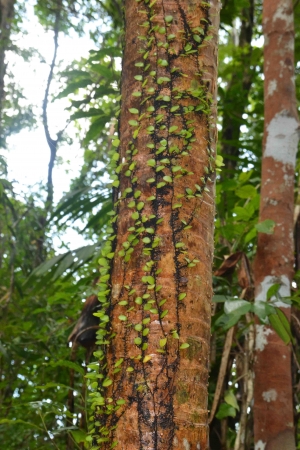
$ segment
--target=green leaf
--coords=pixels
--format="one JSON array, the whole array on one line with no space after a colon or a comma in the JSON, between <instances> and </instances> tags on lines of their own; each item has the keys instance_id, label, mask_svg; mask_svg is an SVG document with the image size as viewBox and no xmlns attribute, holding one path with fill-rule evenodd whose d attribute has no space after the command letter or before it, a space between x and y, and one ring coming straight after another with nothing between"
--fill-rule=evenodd
<instances>
[{"instance_id":1,"label":"green leaf","mask_svg":"<svg viewBox=\"0 0 300 450\"><path fill-rule=\"evenodd\" d=\"M269 320L273 329L275 330L278 335L283 341L286 345L291 341L292 337L292 335L289 322L282 310L276 307L275 310L276 310L276 314L270 314L269 316Z\"/></svg>"},{"instance_id":2,"label":"green leaf","mask_svg":"<svg viewBox=\"0 0 300 450\"><path fill-rule=\"evenodd\" d=\"M221 155L217 155L215 159L215 161L216 167L220 167L219 168L225 165L223 162L223 157Z\"/></svg>"},{"instance_id":3,"label":"green leaf","mask_svg":"<svg viewBox=\"0 0 300 450\"><path fill-rule=\"evenodd\" d=\"M138 109L134 108L129 108L129 111L133 114L138 114L139 113Z\"/></svg>"},{"instance_id":4,"label":"green leaf","mask_svg":"<svg viewBox=\"0 0 300 450\"><path fill-rule=\"evenodd\" d=\"M249 209L245 207L236 206L233 210L233 211L236 215L236 219L239 220L249 221L255 211L254 208L250 209Z\"/></svg>"},{"instance_id":5,"label":"green leaf","mask_svg":"<svg viewBox=\"0 0 300 450\"><path fill-rule=\"evenodd\" d=\"M160 339L159 344L162 349L166 344L167 342L167 338L162 338L164 339Z\"/></svg>"},{"instance_id":6,"label":"green leaf","mask_svg":"<svg viewBox=\"0 0 300 450\"><path fill-rule=\"evenodd\" d=\"M280 283L276 283L271 286L270 287L267 292L267 300L268 300L277 295L279 290L281 286L281 284Z\"/></svg>"},{"instance_id":7,"label":"green leaf","mask_svg":"<svg viewBox=\"0 0 300 450\"><path fill-rule=\"evenodd\" d=\"M85 73L85 77L79 80L69 83L67 87L59 93L56 97L56 99L60 99L66 97L70 94L72 93L72 94L77 92L79 88L85 88L93 82L90 76L89 77L87 73Z\"/></svg>"},{"instance_id":8,"label":"green leaf","mask_svg":"<svg viewBox=\"0 0 300 450\"><path fill-rule=\"evenodd\" d=\"M241 186L236 189L236 195L241 198L246 199L255 197L257 195L257 191L256 190L252 185L248 184L248 185Z\"/></svg>"},{"instance_id":9,"label":"green leaf","mask_svg":"<svg viewBox=\"0 0 300 450\"><path fill-rule=\"evenodd\" d=\"M178 126L171 126L169 129L169 131L170 133L175 132L178 128Z\"/></svg>"},{"instance_id":10,"label":"green leaf","mask_svg":"<svg viewBox=\"0 0 300 450\"><path fill-rule=\"evenodd\" d=\"M125 306L129 303L125 300L124 300L117 303L121 306Z\"/></svg>"},{"instance_id":11,"label":"green leaf","mask_svg":"<svg viewBox=\"0 0 300 450\"><path fill-rule=\"evenodd\" d=\"M118 317L120 321L127 321L127 316L123 315L119 315Z\"/></svg>"},{"instance_id":12,"label":"green leaf","mask_svg":"<svg viewBox=\"0 0 300 450\"><path fill-rule=\"evenodd\" d=\"M236 409L230 405L226 403L222 403L219 408L217 413L216 414L216 418L220 420L221 420L227 417L235 417L236 415Z\"/></svg>"},{"instance_id":13,"label":"green leaf","mask_svg":"<svg viewBox=\"0 0 300 450\"><path fill-rule=\"evenodd\" d=\"M105 387L106 387L110 386L113 382L111 379L107 378L103 381L102 386Z\"/></svg>"},{"instance_id":14,"label":"green leaf","mask_svg":"<svg viewBox=\"0 0 300 450\"><path fill-rule=\"evenodd\" d=\"M72 435L74 439L77 444L82 443L84 443L87 435L83 430L79 430L80 429L76 430L70 430Z\"/></svg>"},{"instance_id":15,"label":"green leaf","mask_svg":"<svg viewBox=\"0 0 300 450\"><path fill-rule=\"evenodd\" d=\"M256 230L261 233L269 234L273 234L276 223L273 220L267 219L266 220L255 225Z\"/></svg>"},{"instance_id":16,"label":"green leaf","mask_svg":"<svg viewBox=\"0 0 300 450\"><path fill-rule=\"evenodd\" d=\"M226 392L224 396L224 399L227 404L233 407L237 410L239 410L239 407L237 402L236 397L233 392L233 391L230 390Z\"/></svg>"},{"instance_id":17,"label":"green leaf","mask_svg":"<svg viewBox=\"0 0 300 450\"><path fill-rule=\"evenodd\" d=\"M84 139L84 143L86 144L100 135L102 130L104 129L106 124L110 121L111 117L109 116L103 115L105 116L100 117L94 121L93 122L90 127Z\"/></svg>"},{"instance_id":18,"label":"green leaf","mask_svg":"<svg viewBox=\"0 0 300 450\"><path fill-rule=\"evenodd\" d=\"M33 423L20 419L16 419L0 418L0 424L10 424L8 425L22 424L30 427L35 428L44 432L44 429L40 427Z\"/></svg>"},{"instance_id":19,"label":"green leaf","mask_svg":"<svg viewBox=\"0 0 300 450\"><path fill-rule=\"evenodd\" d=\"M159 77L157 80L157 82L159 85L165 82L169 82L170 80L170 78L168 77Z\"/></svg>"},{"instance_id":20,"label":"green leaf","mask_svg":"<svg viewBox=\"0 0 300 450\"><path fill-rule=\"evenodd\" d=\"M230 297L229 297L225 295L214 295L212 301L216 303L221 303L227 301ZM231 297L231 300L235 300L233 299L235 298Z\"/></svg>"},{"instance_id":21,"label":"green leaf","mask_svg":"<svg viewBox=\"0 0 300 450\"><path fill-rule=\"evenodd\" d=\"M99 74L104 77L106 81L113 81L114 79L114 75L112 70L108 67L102 64L93 64L91 67L92 70L98 74Z\"/></svg>"},{"instance_id":22,"label":"green leaf","mask_svg":"<svg viewBox=\"0 0 300 450\"><path fill-rule=\"evenodd\" d=\"M125 358L120 358L116 361L115 366L116 367L118 367L123 363L124 359Z\"/></svg>"},{"instance_id":23,"label":"green leaf","mask_svg":"<svg viewBox=\"0 0 300 450\"><path fill-rule=\"evenodd\" d=\"M235 316L239 318L240 316L245 314L250 311L251 307L251 303L245 300L239 299L234 299L232 300L226 300L224 306L224 310L226 314L229 314Z\"/></svg>"},{"instance_id":24,"label":"green leaf","mask_svg":"<svg viewBox=\"0 0 300 450\"><path fill-rule=\"evenodd\" d=\"M104 114L103 110L101 110L97 108L91 108L88 110L80 110L71 115L70 119L74 120L82 118L85 118L97 116L103 116Z\"/></svg>"},{"instance_id":25,"label":"green leaf","mask_svg":"<svg viewBox=\"0 0 300 450\"><path fill-rule=\"evenodd\" d=\"M168 314L168 310L165 310L161 313L160 318L162 319Z\"/></svg>"},{"instance_id":26,"label":"green leaf","mask_svg":"<svg viewBox=\"0 0 300 450\"><path fill-rule=\"evenodd\" d=\"M260 320L265 321L266 317L270 315L271 314L275 314L276 312L275 308L269 303L265 301L261 301L255 300L254 304L253 305L253 312L258 316Z\"/></svg>"},{"instance_id":27,"label":"green leaf","mask_svg":"<svg viewBox=\"0 0 300 450\"><path fill-rule=\"evenodd\" d=\"M84 368L79 365L71 361L65 360L60 360L58 361L49 363L49 366L54 367L66 367L72 369L81 374L84 375L85 373Z\"/></svg>"},{"instance_id":28,"label":"green leaf","mask_svg":"<svg viewBox=\"0 0 300 450\"><path fill-rule=\"evenodd\" d=\"M179 348L181 349L185 349L189 347L190 345L188 343L185 343L181 344Z\"/></svg>"},{"instance_id":29,"label":"green leaf","mask_svg":"<svg viewBox=\"0 0 300 450\"><path fill-rule=\"evenodd\" d=\"M158 61L158 65L163 66L161 67L166 67L168 66L168 62L167 60L159 59Z\"/></svg>"}]
</instances>

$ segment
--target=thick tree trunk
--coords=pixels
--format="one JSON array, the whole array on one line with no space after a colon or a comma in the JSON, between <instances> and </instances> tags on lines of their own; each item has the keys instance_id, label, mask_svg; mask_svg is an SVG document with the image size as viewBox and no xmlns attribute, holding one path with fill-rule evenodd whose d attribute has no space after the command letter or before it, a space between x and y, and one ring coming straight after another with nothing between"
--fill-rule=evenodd
<instances>
[{"instance_id":1,"label":"thick tree trunk","mask_svg":"<svg viewBox=\"0 0 300 450\"><path fill-rule=\"evenodd\" d=\"M293 275L293 216L294 194L294 172L298 138L298 121L295 96L294 75L294 41L293 4L292 0L264 0L263 21L265 44L264 54L265 94L265 114L260 215L260 222L271 218L276 224L273 234L259 234L255 268L256 300L266 300L267 288L276 283L281 283L280 296L289 296L291 280ZM293 410L291 368L291 348L285 344L272 329L263 325L256 325L256 342L254 404L254 418L255 450L295 450L293 422ZM276 305L281 307L288 318L290 318L290 308L282 301Z\"/></svg>"},{"instance_id":2,"label":"thick tree trunk","mask_svg":"<svg viewBox=\"0 0 300 450\"><path fill-rule=\"evenodd\" d=\"M6 72L5 55L9 42L11 27L11 23L13 19L14 13L14 8L15 0L0 0L0 135L1 137L1 132L2 112L4 96L4 77Z\"/></svg>"},{"instance_id":3,"label":"thick tree trunk","mask_svg":"<svg viewBox=\"0 0 300 450\"><path fill-rule=\"evenodd\" d=\"M100 339L104 333L107 346L107 367L95 405L94 448L127 450L208 449L207 400L208 365L211 305L211 273L213 249L215 148L216 140L216 114L217 38L220 6L218 0L213 0L209 3L193 0L138 2L134 0L125 0L125 45L122 84L122 103L120 123L120 186L116 195L117 217L115 223L116 242L111 280L112 289L100 327ZM100 301L105 302L106 261L100 260L102 276L100 280ZM101 361L104 356L101 350L97 353Z\"/></svg>"}]
</instances>

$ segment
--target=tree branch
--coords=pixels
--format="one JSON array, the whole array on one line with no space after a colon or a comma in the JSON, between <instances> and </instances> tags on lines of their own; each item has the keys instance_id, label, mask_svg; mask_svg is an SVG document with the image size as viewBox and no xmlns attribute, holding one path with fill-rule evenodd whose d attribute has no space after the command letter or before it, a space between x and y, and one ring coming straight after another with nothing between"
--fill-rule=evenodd
<instances>
[{"instance_id":1,"label":"tree branch","mask_svg":"<svg viewBox=\"0 0 300 450\"><path fill-rule=\"evenodd\" d=\"M58 144L62 136L64 129L58 132L56 139L51 138L48 122L48 115L47 115L49 99L49 94L51 83L53 78L53 74L56 63L58 44L59 29L61 14L62 4L62 0L58 0L55 14L54 35L54 52L51 64L46 87L45 94L43 102L43 124L46 138L50 151L50 158L48 168L47 188L46 211L47 212L51 210L53 201L53 177L52 179L53 169L56 157Z\"/></svg>"}]
</instances>

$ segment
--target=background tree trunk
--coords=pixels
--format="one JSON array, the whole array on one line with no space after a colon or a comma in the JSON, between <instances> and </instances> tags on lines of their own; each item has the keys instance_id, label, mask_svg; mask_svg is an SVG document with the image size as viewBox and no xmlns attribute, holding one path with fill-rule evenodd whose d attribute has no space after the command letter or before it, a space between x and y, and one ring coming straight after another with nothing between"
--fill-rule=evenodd
<instances>
[{"instance_id":1,"label":"background tree trunk","mask_svg":"<svg viewBox=\"0 0 300 450\"><path fill-rule=\"evenodd\" d=\"M293 216L294 194L294 171L298 140L297 131L299 125L297 115L294 80L294 41L293 4L291 0L264 0L263 21L265 44L264 51L265 97L265 113L260 214L260 222L271 218L275 223L274 234L265 234L259 233L257 254L254 269L256 289L256 300L266 301L266 294L271 285L281 283L279 292L282 297L290 295L290 286L293 274ZM294 450L295 446L293 423L293 410L291 368L291 348L282 341L272 329L263 325L256 325L256 342L254 402L254 420L255 448L259 449ZM288 318L290 318L290 308L285 303L278 301L277 306L281 307Z\"/></svg>"},{"instance_id":2,"label":"background tree trunk","mask_svg":"<svg viewBox=\"0 0 300 450\"><path fill-rule=\"evenodd\" d=\"M163 0L147 3L125 0L125 45L122 82L122 103L120 123L120 187L116 195L117 216L114 226L116 241L111 279L112 289L107 310L100 329L100 338L106 331L107 353L107 369L103 376L100 406L95 406L96 425L94 436L95 448L107 449L114 445L119 449L208 449L207 400L208 366L212 286L211 275L213 248L215 148L216 140L216 112L217 38L219 18L219 1L213 0L210 4L197 0L176 2ZM103 262L100 298L102 302L107 263ZM109 313L110 325L105 324Z\"/></svg>"},{"instance_id":3,"label":"background tree trunk","mask_svg":"<svg viewBox=\"0 0 300 450\"><path fill-rule=\"evenodd\" d=\"M0 0L0 134L1 132L2 108L4 97L4 77L6 72L5 55L9 42L11 28L11 24L14 16L14 8L15 0Z\"/></svg>"},{"instance_id":4,"label":"background tree trunk","mask_svg":"<svg viewBox=\"0 0 300 450\"><path fill-rule=\"evenodd\" d=\"M248 96L253 79L254 71L251 67L252 45L252 41L254 22L254 0L250 0L248 7L242 9L241 25L236 52L238 56L238 62L235 73L233 72L224 95L224 104L236 104L234 109L229 107L224 108L222 126L222 155L224 155L224 163L227 170L228 168L227 176L233 176L234 172L236 168L240 151L240 145L239 141L240 137L240 129L243 122L243 115L248 104Z\"/></svg>"}]
</instances>

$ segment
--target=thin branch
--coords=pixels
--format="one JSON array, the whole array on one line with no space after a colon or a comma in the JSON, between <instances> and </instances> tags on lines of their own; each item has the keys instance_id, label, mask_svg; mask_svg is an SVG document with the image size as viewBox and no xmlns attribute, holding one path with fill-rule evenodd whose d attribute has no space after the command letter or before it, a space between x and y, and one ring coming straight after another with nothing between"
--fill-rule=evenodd
<instances>
[{"instance_id":1,"label":"thin branch","mask_svg":"<svg viewBox=\"0 0 300 450\"><path fill-rule=\"evenodd\" d=\"M242 403L241 408L241 412L239 424L239 428L237 434L234 446L234 450L245 450L246 435L248 423L248 408L249 408L253 398L253 382L252 369L253 359L254 337L254 328L253 321L251 316L248 312L246 315L246 320L249 326L249 333L245 336L244 347L242 354L243 360L243 372L244 372L242 381L243 389Z\"/></svg>"},{"instance_id":2,"label":"thin branch","mask_svg":"<svg viewBox=\"0 0 300 450\"><path fill-rule=\"evenodd\" d=\"M212 407L210 412L209 423L211 423L213 419L220 399L223 386L227 370L228 362L235 329L235 327L231 327L227 333L226 336L222 358L220 367L218 377L213 403Z\"/></svg>"},{"instance_id":3,"label":"thin branch","mask_svg":"<svg viewBox=\"0 0 300 450\"><path fill-rule=\"evenodd\" d=\"M46 138L50 151L50 158L48 168L47 190L46 209L46 213L51 209L53 201L53 179L52 177L54 164L56 159L57 147L63 133L63 130L57 133L57 138L55 139L51 138L48 122L48 115L47 115L49 99L49 94L51 83L53 79L53 74L56 63L57 54L58 48L58 42L59 30L61 14L62 4L62 0L58 0L55 14L54 37L54 52L51 64L46 87L45 94L43 102L43 122Z\"/></svg>"}]
</instances>

